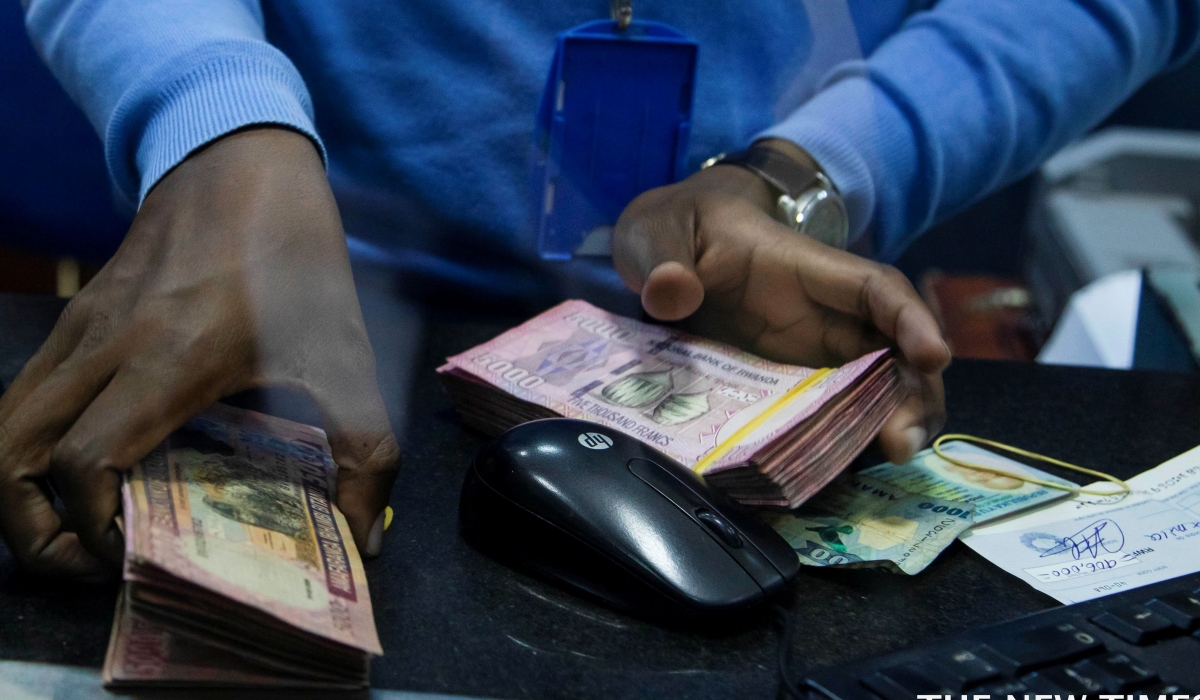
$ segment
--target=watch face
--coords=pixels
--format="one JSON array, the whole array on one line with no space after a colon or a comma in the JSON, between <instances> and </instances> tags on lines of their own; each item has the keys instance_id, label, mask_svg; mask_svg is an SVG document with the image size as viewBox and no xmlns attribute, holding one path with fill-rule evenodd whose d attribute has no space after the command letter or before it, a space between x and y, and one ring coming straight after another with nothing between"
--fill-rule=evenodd
<instances>
[{"instance_id":1,"label":"watch face","mask_svg":"<svg viewBox=\"0 0 1200 700\"><path fill-rule=\"evenodd\" d=\"M841 198L837 195L824 188L815 188L804 193L798 198L794 200L787 196L780 197L779 206L780 212L791 227L801 233L830 246L845 249L848 242L848 216Z\"/></svg>"}]
</instances>

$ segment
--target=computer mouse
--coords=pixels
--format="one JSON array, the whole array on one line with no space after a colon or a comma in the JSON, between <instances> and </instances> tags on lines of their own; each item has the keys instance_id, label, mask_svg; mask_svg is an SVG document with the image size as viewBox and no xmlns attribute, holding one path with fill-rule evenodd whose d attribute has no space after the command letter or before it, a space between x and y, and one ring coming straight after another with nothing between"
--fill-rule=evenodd
<instances>
[{"instance_id":1,"label":"computer mouse","mask_svg":"<svg viewBox=\"0 0 1200 700\"><path fill-rule=\"evenodd\" d=\"M508 430L482 449L471 464L464 482L459 509L460 532L469 543L495 559L524 568L635 614L657 618L695 618L717 616L751 607L785 588L798 572L799 558L783 538L736 503L708 486L704 479L666 455L636 439L596 423L554 417L526 423Z\"/></svg>"}]
</instances>

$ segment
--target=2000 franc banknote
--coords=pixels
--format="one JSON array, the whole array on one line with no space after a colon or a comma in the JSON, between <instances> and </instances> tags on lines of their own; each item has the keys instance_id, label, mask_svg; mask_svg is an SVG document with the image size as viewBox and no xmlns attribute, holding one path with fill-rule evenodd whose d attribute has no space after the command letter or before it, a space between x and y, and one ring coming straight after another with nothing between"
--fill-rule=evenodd
<instances>
[{"instance_id":1,"label":"2000 franc banknote","mask_svg":"<svg viewBox=\"0 0 1200 700\"><path fill-rule=\"evenodd\" d=\"M819 370L772 362L718 342L607 313L581 301L568 301L478 347L450 358L438 373L492 386L526 403L515 409L511 404L493 406L495 410L521 411L525 419L555 415L592 420L634 436L693 468L712 453L703 471L708 475L744 463L751 455L815 413L881 359L887 351L877 351L833 370ZM479 404L490 399L473 398L459 404Z\"/></svg>"},{"instance_id":2,"label":"2000 franc banknote","mask_svg":"<svg viewBox=\"0 0 1200 700\"><path fill-rule=\"evenodd\" d=\"M198 658L231 653L259 671L241 679L250 684L269 677L272 684L359 688L366 683L369 655L381 653L362 564L346 521L333 502L336 472L324 433L316 428L217 404L189 421L141 461L127 477L123 491L126 528L125 588L105 672L109 684L222 683ZM142 640L162 639L159 657L149 658L150 645L136 643L132 635ZM212 654L194 654L196 645L212 649Z\"/></svg>"},{"instance_id":3,"label":"2000 franc banknote","mask_svg":"<svg viewBox=\"0 0 1200 700\"><path fill-rule=\"evenodd\" d=\"M766 515L767 522L788 541L805 565L826 567L861 568L883 568L912 575L923 570L972 523L973 505L909 492L900 488L860 474L843 476L828 486L798 511Z\"/></svg>"},{"instance_id":4,"label":"2000 franc banknote","mask_svg":"<svg viewBox=\"0 0 1200 700\"><path fill-rule=\"evenodd\" d=\"M1062 485L1064 489L1056 489L994 472L956 465L940 457L931 448L918 452L906 465L884 463L862 471L862 475L877 479L911 492L953 501L969 503L974 506L974 523L980 525L1031 508L1069 497L1072 493L1066 489L1077 484L963 441L951 441L941 447L944 454L959 460Z\"/></svg>"},{"instance_id":5,"label":"2000 franc banknote","mask_svg":"<svg viewBox=\"0 0 1200 700\"><path fill-rule=\"evenodd\" d=\"M146 565L263 612L297 628L371 653L381 653L361 562L344 517L331 504L336 472L322 430L218 404L193 419L133 469L125 489L127 528L127 581L139 579L138 565Z\"/></svg>"}]
</instances>

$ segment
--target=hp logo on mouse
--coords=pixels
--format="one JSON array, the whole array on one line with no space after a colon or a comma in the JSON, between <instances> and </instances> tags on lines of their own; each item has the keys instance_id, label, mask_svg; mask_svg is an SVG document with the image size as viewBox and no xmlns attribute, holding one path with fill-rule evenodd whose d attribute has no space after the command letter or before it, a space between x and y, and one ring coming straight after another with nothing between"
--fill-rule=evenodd
<instances>
[{"instance_id":1,"label":"hp logo on mouse","mask_svg":"<svg viewBox=\"0 0 1200 700\"><path fill-rule=\"evenodd\" d=\"M613 440L609 437L603 434L595 432L587 432L579 435L578 442L586 448L594 450L604 450L610 448L613 444Z\"/></svg>"}]
</instances>

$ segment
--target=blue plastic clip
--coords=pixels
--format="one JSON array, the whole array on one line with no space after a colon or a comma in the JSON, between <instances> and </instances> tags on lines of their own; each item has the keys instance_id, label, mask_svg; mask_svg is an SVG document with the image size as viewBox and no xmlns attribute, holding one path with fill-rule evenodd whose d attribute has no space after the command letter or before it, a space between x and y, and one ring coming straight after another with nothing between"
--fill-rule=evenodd
<instances>
[{"instance_id":1,"label":"blue plastic clip","mask_svg":"<svg viewBox=\"0 0 1200 700\"><path fill-rule=\"evenodd\" d=\"M537 216L539 253L546 260L568 260L574 255L606 254L611 228L627 204L644 191L683 179L690 131L698 45L676 29L662 23L634 20L623 31L614 20L597 20L559 34L553 64L539 107L535 135L535 159L532 177Z\"/></svg>"}]
</instances>

